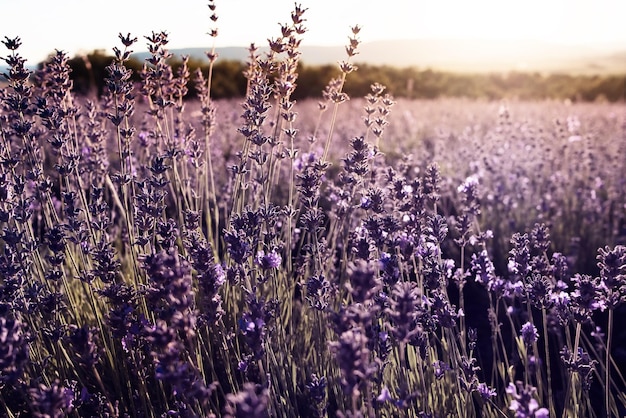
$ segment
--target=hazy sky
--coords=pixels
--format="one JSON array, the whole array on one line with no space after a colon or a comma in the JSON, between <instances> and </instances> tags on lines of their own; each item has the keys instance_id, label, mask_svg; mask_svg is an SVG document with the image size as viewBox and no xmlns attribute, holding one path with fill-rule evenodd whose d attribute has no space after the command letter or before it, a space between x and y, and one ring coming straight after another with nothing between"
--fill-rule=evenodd
<instances>
[{"instance_id":1,"label":"hazy sky","mask_svg":"<svg viewBox=\"0 0 626 418\"><path fill-rule=\"evenodd\" d=\"M626 11L626 0L378 0L301 0L301 5L309 9L305 15L309 31L302 42L306 45L341 45L346 43L350 25L358 24L363 27L360 37L364 42L383 39L441 38L518 39L542 40L572 44L621 44L626 49L626 26L623 22ZM111 51L112 46L121 46L116 34L129 32L142 40L132 48L137 51L146 50L143 37L153 31L166 30L170 35L170 48L185 47L209 47L211 42L206 32L215 25L219 30L216 46L246 46L253 42L265 46L266 39L279 35L279 22L288 23L294 0L216 0L219 19L216 25L211 24L207 1L193 0L97 0L0 0L0 38L20 36L23 42L21 53L31 65L39 61L56 48L74 54L99 48ZM0 44L0 56L6 56L6 49Z\"/></svg>"}]
</instances>

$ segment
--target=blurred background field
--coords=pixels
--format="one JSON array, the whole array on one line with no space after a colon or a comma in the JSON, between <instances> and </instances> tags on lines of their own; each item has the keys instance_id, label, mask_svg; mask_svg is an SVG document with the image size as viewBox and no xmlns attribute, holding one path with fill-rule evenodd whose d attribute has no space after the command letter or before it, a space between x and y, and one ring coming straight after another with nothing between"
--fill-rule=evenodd
<instances>
[{"instance_id":1,"label":"blurred background field","mask_svg":"<svg viewBox=\"0 0 626 418\"><path fill-rule=\"evenodd\" d=\"M516 70L510 69L497 70L498 64L492 62L490 58L482 64L485 68L471 69L472 63L461 59L456 63L454 68L438 65L431 66L381 64L378 60L366 61L360 55L355 59L359 70L346 81L345 90L351 97L362 97L367 94L372 83L376 82L386 85L388 92L399 98L416 99L459 98L486 100L512 99L525 100L566 100L580 102L610 102L623 101L626 88L626 65L614 67L606 71L592 66L581 72L572 67L547 71L523 69ZM244 75L246 47L217 50L220 59L214 64L213 97L217 99L243 97L246 90L246 81ZM82 95L101 94L104 85L105 67L113 61L113 56L105 50L98 50L70 58L71 77L75 92ZM293 95L296 100L320 97L325 85L341 72L332 59L315 65L303 60L298 69L299 75L297 87ZM206 48L171 50L173 56L170 63L175 71L181 64L180 56L189 56L188 68L192 71L199 69L206 72L209 64L205 54ZM136 71L141 68L148 53L136 53L125 64ZM402 43L389 41L381 50L402 50ZM332 47L324 47L318 54L339 55L343 48L335 52ZM198 96L191 82L187 98ZM420 56L402 52L399 56L407 57ZM139 74L135 71L133 80L139 82Z\"/></svg>"}]
</instances>

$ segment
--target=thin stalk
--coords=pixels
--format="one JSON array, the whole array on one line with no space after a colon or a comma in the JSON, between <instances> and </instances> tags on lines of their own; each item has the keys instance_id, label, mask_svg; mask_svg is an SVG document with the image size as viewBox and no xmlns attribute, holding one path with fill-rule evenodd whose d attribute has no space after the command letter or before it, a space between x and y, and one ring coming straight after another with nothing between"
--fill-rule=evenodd
<instances>
[{"instance_id":1,"label":"thin stalk","mask_svg":"<svg viewBox=\"0 0 626 418\"><path fill-rule=\"evenodd\" d=\"M333 113L331 119L329 131L326 142L323 156L321 161L327 161L327 158L334 129L337 116L338 109L340 102L335 102L333 108ZM344 85L347 73L342 72L342 77L339 90L339 93L341 93Z\"/></svg>"},{"instance_id":2,"label":"thin stalk","mask_svg":"<svg viewBox=\"0 0 626 418\"><path fill-rule=\"evenodd\" d=\"M563 406L563 413L562 418L570 417L567 414L568 410L568 406L571 395L572 397L572 392L576 390L573 386L574 372L570 370L569 377L567 387L565 400ZM581 325L579 321L576 327L574 343L573 352L573 362L576 362L577 358L578 349L580 341ZM576 400L574 397L574 409L576 405ZM577 417L577 414L573 415Z\"/></svg>"},{"instance_id":3,"label":"thin stalk","mask_svg":"<svg viewBox=\"0 0 626 418\"><path fill-rule=\"evenodd\" d=\"M542 309L542 322L543 328L544 346L547 376L547 384L548 396L549 412L550 416L556 416L556 412L554 402L552 388L551 363L550 357L547 324L547 316L545 306Z\"/></svg>"},{"instance_id":4,"label":"thin stalk","mask_svg":"<svg viewBox=\"0 0 626 418\"><path fill-rule=\"evenodd\" d=\"M217 255L218 247L218 243L217 239L219 232L219 210L216 199L216 191L211 151L211 126L205 125L205 158L206 166L208 166L209 182L204 181L205 187L204 191L207 204L205 212L209 240L215 243L214 248L215 255ZM207 110L210 109L211 97L211 90L213 69L215 60L210 59L207 77L207 89L206 104ZM213 57L215 53L215 40L210 50ZM213 208L213 218L212 223L209 214L212 206ZM214 224L215 232L210 228ZM210 191L209 189L210 182Z\"/></svg>"},{"instance_id":5,"label":"thin stalk","mask_svg":"<svg viewBox=\"0 0 626 418\"><path fill-rule=\"evenodd\" d=\"M459 286L459 307L463 314L459 319L460 331L461 345L463 354L466 354L466 336L465 313L464 294L463 290L464 286L463 281ZM460 250L460 265L461 277L463 277L465 272L464 271L465 245L463 245Z\"/></svg>"},{"instance_id":6,"label":"thin stalk","mask_svg":"<svg viewBox=\"0 0 626 418\"><path fill-rule=\"evenodd\" d=\"M607 341L605 353L605 383L604 387L605 397L605 412L607 417L612 416L610 405L610 395L611 391L609 390L610 386L610 374L611 366L610 362L611 358L611 348L613 325L613 308L611 307L608 311Z\"/></svg>"}]
</instances>

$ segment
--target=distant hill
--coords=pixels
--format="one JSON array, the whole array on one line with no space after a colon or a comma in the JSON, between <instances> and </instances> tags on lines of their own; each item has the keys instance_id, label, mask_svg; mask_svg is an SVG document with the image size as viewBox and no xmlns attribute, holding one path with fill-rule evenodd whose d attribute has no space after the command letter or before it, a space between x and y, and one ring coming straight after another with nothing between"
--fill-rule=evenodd
<instances>
[{"instance_id":1,"label":"distant hill","mask_svg":"<svg viewBox=\"0 0 626 418\"><path fill-rule=\"evenodd\" d=\"M529 41L434 40L400 40L398 41L380 41L364 43L358 48L360 52L354 61L375 65L386 65L400 67L412 66L457 72L472 73L520 71L533 71L552 73L559 72L577 74L613 74L626 73L626 49L569 46ZM309 65L331 64L346 59L344 46L302 46L302 62ZM220 58L225 59L242 61L247 59L248 53L246 47L227 47L217 49ZM208 48L171 49L175 55L188 55L195 58L206 60L205 52ZM142 60L148 57L148 52L134 54L135 57ZM266 52L268 48L258 48L261 53Z\"/></svg>"},{"instance_id":2,"label":"distant hill","mask_svg":"<svg viewBox=\"0 0 626 418\"><path fill-rule=\"evenodd\" d=\"M621 45L600 47L580 46L566 46L543 42L517 41L443 40L413 40L379 41L363 43L354 62L399 67L410 67L464 73L508 72L513 71L551 73L568 73L574 75L591 75L626 74L626 47ZM344 46L302 46L302 63L310 65L334 64L346 58ZM216 49L221 59L243 61L247 59L249 53L245 47L227 47ZM202 60L207 60L205 53L209 48L185 48L170 50L175 56L186 55ZM138 52L132 56L142 61L150 55L146 52ZM6 68L0 60L0 75ZM260 53L267 52L268 48L259 48Z\"/></svg>"}]
</instances>

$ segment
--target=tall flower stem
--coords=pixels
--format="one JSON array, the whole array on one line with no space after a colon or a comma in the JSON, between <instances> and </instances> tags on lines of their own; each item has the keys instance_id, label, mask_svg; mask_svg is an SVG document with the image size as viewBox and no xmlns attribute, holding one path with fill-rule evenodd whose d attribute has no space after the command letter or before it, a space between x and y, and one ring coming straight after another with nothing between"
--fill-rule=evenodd
<instances>
[{"instance_id":1,"label":"tall flower stem","mask_svg":"<svg viewBox=\"0 0 626 418\"><path fill-rule=\"evenodd\" d=\"M610 405L610 392L611 394L610 387L611 353L611 349L613 326L613 314L614 310L611 306L608 311L607 339L605 354L605 383L604 387L605 397L605 411L607 418L612 416Z\"/></svg>"},{"instance_id":2,"label":"tall flower stem","mask_svg":"<svg viewBox=\"0 0 626 418\"><path fill-rule=\"evenodd\" d=\"M577 412L573 415L568 415L568 405L573 392L577 389L574 386L574 372L570 371L566 392L565 400L563 406L563 411L562 418L573 416L577 416ZM576 326L574 342L573 353L573 359L572 363L576 362L578 355L578 349L580 341L581 328L581 324L579 321ZM576 406L576 397L574 397L574 409Z\"/></svg>"},{"instance_id":3,"label":"tall flower stem","mask_svg":"<svg viewBox=\"0 0 626 418\"><path fill-rule=\"evenodd\" d=\"M547 383L548 401L550 416L556 416L552 388L551 363L550 356L548 335L547 324L547 314L544 306L542 309L542 323L543 327L544 349L546 365Z\"/></svg>"}]
</instances>

